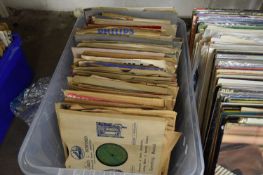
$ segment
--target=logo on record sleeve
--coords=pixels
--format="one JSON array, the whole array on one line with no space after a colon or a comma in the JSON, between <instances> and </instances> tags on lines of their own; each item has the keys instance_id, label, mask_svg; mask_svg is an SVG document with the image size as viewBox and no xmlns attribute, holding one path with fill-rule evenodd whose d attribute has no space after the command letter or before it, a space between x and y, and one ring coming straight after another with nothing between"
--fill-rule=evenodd
<instances>
[{"instance_id":1,"label":"logo on record sleeve","mask_svg":"<svg viewBox=\"0 0 263 175\"><path fill-rule=\"evenodd\" d=\"M71 155L74 159L79 160L84 158L85 154L83 149L79 146L73 146L71 149Z\"/></svg>"},{"instance_id":2,"label":"logo on record sleeve","mask_svg":"<svg viewBox=\"0 0 263 175\"><path fill-rule=\"evenodd\" d=\"M131 28L110 28L112 29L106 28L100 28L98 29L97 30L97 34L112 35L132 35L134 34L134 30Z\"/></svg>"},{"instance_id":3,"label":"logo on record sleeve","mask_svg":"<svg viewBox=\"0 0 263 175\"><path fill-rule=\"evenodd\" d=\"M122 134L121 134L123 129L127 129L127 127L121 124L115 123L96 122L97 134L98 137L108 137L119 138L123 138Z\"/></svg>"}]
</instances>

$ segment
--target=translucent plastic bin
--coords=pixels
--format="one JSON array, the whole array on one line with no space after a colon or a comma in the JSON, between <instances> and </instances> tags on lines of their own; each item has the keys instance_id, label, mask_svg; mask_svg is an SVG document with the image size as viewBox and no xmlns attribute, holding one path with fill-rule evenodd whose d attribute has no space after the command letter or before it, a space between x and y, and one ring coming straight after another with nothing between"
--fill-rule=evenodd
<instances>
[{"instance_id":1,"label":"translucent plastic bin","mask_svg":"<svg viewBox=\"0 0 263 175\"><path fill-rule=\"evenodd\" d=\"M66 88L66 78L70 73L70 69L73 57L71 51L71 47L74 43L74 28L69 39L58 64L46 94L42 102L20 150L18 160L20 167L25 174L52 174L63 175L114 174L124 174L125 173L104 172L74 169L66 169L64 165L65 160L63 153L63 149L60 138L55 111L54 107L54 103L62 100L63 97L61 89ZM186 27L183 21L175 16L174 13L142 12L138 13L129 11L124 14L132 14L138 16L160 18L170 19L178 25L178 30L177 35L183 38L184 42L178 70L178 82L180 86L180 90L177 102L176 110L178 111L177 124L177 129L184 134L183 135L173 151L170 163L170 169L169 174L174 175L199 175L203 174L204 167L201 144L199 130L199 125L197 119L196 107L194 98L190 68L190 63L187 43ZM85 21L83 16L76 21L75 27L83 25Z\"/></svg>"}]
</instances>

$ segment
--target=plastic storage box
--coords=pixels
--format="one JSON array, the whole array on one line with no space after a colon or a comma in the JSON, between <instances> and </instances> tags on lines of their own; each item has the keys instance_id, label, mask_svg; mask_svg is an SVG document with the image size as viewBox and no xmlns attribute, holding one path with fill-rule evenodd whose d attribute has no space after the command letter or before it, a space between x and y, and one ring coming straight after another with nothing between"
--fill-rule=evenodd
<instances>
[{"instance_id":1,"label":"plastic storage box","mask_svg":"<svg viewBox=\"0 0 263 175\"><path fill-rule=\"evenodd\" d=\"M20 167L25 174L43 174L64 175L113 174L125 174L123 173L105 172L100 172L92 170L66 169L64 165L65 161L63 149L59 133L54 105L55 102L62 101L63 95L61 89L66 88L67 83L66 78L70 73L70 69L73 59L71 48L74 43L74 29L73 29L56 69L46 94L37 112L34 120L29 130L20 150L18 160ZM137 13L133 11L126 11L125 14L138 16L170 19L178 25L177 36L182 37L184 41L183 48L179 64L178 73L178 82L180 86L180 91L177 100L176 109L178 113L177 120L177 130L183 133L183 135L173 151L170 163L170 167L169 174L175 175L199 175L203 174L204 167L201 144L199 130L199 125L197 120L197 116L191 77L190 64L187 42L186 29L185 23L180 19L176 17L174 13L169 13L149 12L151 11ZM76 21L75 28L82 26L85 21L83 16ZM126 174L133 174L131 173L124 173Z\"/></svg>"},{"instance_id":2,"label":"plastic storage box","mask_svg":"<svg viewBox=\"0 0 263 175\"><path fill-rule=\"evenodd\" d=\"M25 57L22 51L21 46L21 41L20 37L16 34L13 35L13 40L10 46L8 47L3 56L0 60L0 143L2 142L14 116L10 109L10 102L25 88L31 83L32 79L32 72L28 65Z\"/></svg>"}]
</instances>

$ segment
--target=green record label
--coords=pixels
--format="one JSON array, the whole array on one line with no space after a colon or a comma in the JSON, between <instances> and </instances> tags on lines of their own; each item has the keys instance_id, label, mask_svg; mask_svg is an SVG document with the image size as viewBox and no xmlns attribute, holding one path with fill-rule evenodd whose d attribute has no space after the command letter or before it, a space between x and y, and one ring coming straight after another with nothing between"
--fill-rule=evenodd
<instances>
[{"instance_id":1,"label":"green record label","mask_svg":"<svg viewBox=\"0 0 263 175\"><path fill-rule=\"evenodd\" d=\"M96 151L96 156L99 161L103 164L109 166L119 166L123 164L127 161L128 157L128 154L126 150L121 146L117 144L110 143L106 143L99 146Z\"/></svg>"}]
</instances>

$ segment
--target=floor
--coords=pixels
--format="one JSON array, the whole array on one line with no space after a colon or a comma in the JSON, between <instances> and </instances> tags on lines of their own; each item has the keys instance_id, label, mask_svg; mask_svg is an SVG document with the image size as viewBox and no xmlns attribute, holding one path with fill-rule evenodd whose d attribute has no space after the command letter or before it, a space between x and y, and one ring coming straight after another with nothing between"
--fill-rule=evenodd
<instances>
[{"instance_id":1,"label":"floor","mask_svg":"<svg viewBox=\"0 0 263 175\"><path fill-rule=\"evenodd\" d=\"M53 12L25 10L22 11L10 9L10 17L4 21L6 21L12 29L12 31L19 33L23 42L22 46L30 65L34 72L34 81L41 77L52 76L54 70L60 57L62 51L63 51L65 44L74 24L75 19L71 12ZM28 127L22 120L15 118L8 132L4 141L0 146L0 175L21 175L22 173L17 162L17 158L20 147L27 132Z\"/></svg>"}]
</instances>

